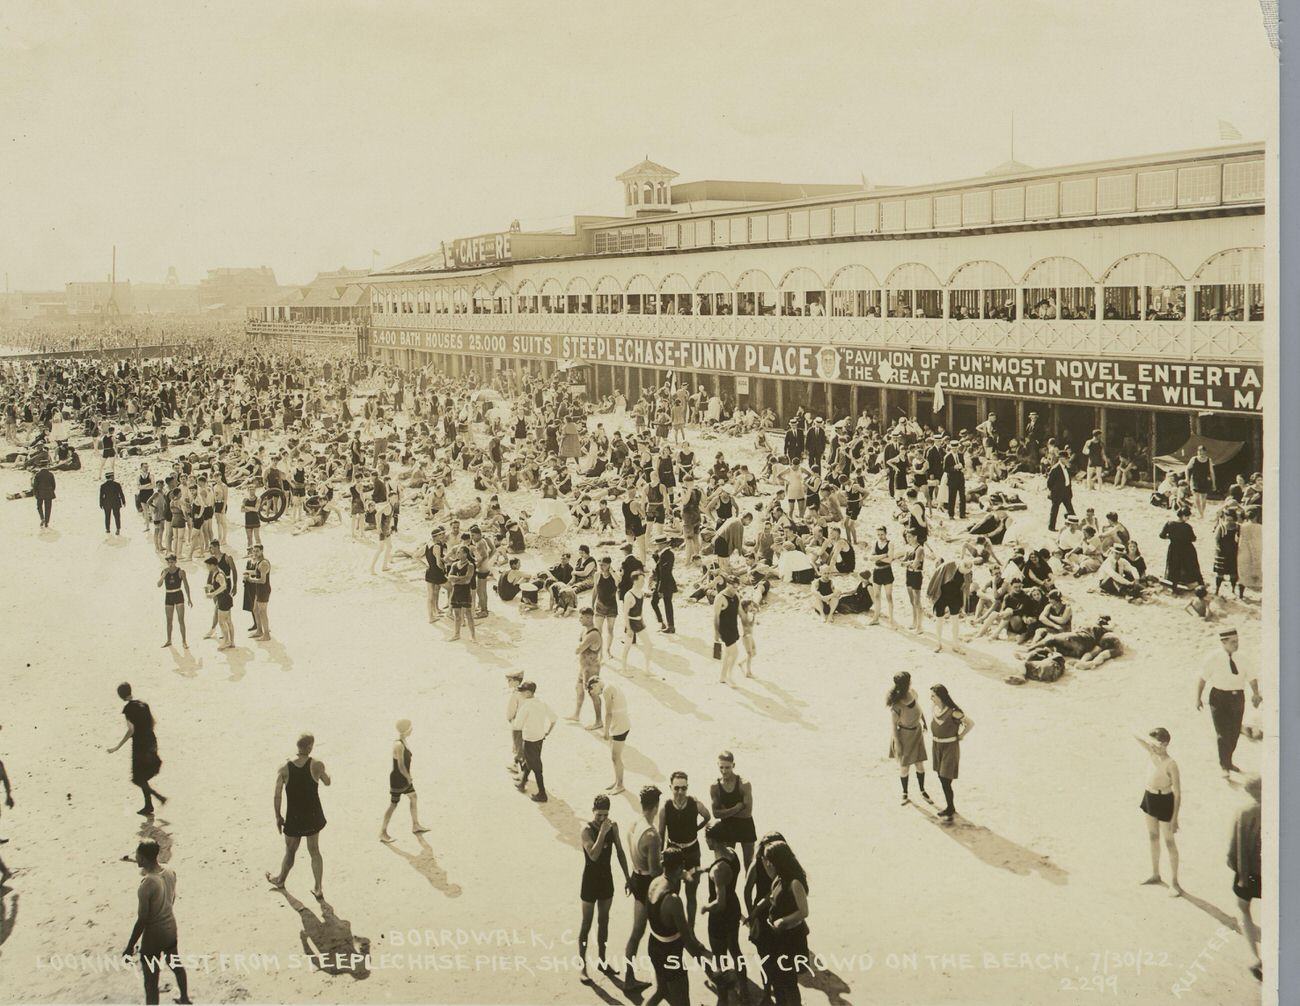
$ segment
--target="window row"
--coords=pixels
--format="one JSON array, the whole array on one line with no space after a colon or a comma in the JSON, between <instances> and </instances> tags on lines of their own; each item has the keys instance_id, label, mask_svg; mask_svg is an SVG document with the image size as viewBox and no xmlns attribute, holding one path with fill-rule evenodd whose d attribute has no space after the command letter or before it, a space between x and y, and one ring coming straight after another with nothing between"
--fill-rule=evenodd
<instances>
[{"instance_id":1,"label":"window row","mask_svg":"<svg viewBox=\"0 0 1300 1006\"><path fill-rule=\"evenodd\" d=\"M979 227L1064 218L1204 207L1264 200L1264 171L1262 158L1142 171L1121 172L929 196L870 200L851 204L633 226L595 231L592 251L599 255L660 250L720 247L883 233Z\"/></svg>"},{"instance_id":2,"label":"window row","mask_svg":"<svg viewBox=\"0 0 1300 1006\"><path fill-rule=\"evenodd\" d=\"M776 283L763 271L747 270L735 283L713 271L691 283L681 274L672 274L657 282L638 274L624 284L606 275L592 287L584 277L573 278L563 288L555 278L544 281L540 288L527 279L514 289L502 282L492 288L459 286L374 291L371 304L376 314L604 314L877 317L906 317L1015 320L1018 315L1040 319L1089 320L1101 316L1113 320L1180 320L1186 317L1189 287L1197 320L1261 321L1263 317L1262 248L1237 248L1211 255L1188 280L1165 258L1148 252L1129 255L1112 264L1098 280L1078 261L1060 256L1038 261L1018 281L999 264L987 260L965 263L943 281L924 263L906 263L890 271L882 284L864 265L844 266L825 281L810 268L793 268Z\"/></svg>"}]
</instances>

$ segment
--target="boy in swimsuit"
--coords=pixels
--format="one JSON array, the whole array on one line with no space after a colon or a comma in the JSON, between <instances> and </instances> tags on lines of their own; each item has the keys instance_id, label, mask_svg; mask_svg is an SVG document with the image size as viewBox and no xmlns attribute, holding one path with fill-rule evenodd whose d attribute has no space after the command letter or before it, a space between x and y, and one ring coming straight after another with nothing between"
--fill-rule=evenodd
<instances>
[{"instance_id":1,"label":"boy in swimsuit","mask_svg":"<svg viewBox=\"0 0 1300 1006\"><path fill-rule=\"evenodd\" d=\"M1167 848L1171 871L1169 891L1171 897L1181 896L1183 892L1178 881L1179 855L1175 838L1181 806L1181 790L1179 768L1167 751L1171 736L1166 728L1158 727L1150 731L1148 738L1136 737L1137 741L1149 754L1153 764L1140 806L1147 816L1147 820L1152 867L1152 874L1142 882L1143 886L1162 884L1159 867L1161 837Z\"/></svg>"}]
</instances>

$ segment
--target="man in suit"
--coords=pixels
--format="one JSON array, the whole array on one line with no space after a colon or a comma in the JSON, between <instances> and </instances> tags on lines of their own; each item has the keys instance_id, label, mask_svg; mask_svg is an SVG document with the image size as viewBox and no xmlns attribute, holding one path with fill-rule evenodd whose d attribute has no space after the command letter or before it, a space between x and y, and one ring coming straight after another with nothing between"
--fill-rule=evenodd
<instances>
[{"instance_id":1,"label":"man in suit","mask_svg":"<svg viewBox=\"0 0 1300 1006\"><path fill-rule=\"evenodd\" d=\"M42 465L33 477L32 485L41 527L45 528L49 526L55 494L56 484L55 476L49 469L47 465Z\"/></svg>"},{"instance_id":2,"label":"man in suit","mask_svg":"<svg viewBox=\"0 0 1300 1006\"><path fill-rule=\"evenodd\" d=\"M669 544L663 544L654 555L654 584L651 599L651 606L664 634L675 634L675 621L673 605L673 597L677 589L674 574L675 556ZM662 615L660 607L661 600L663 605Z\"/></svg>"},{"instance_id":3,"label":"man in suit","mask_svg":"<svg viewBox=\"0 0 1300 1006\"><path fill-rule=\"evenodd\" d=\"M1072 455L1068 448L1059 455L1057 463L1048 471L1046 482L1051 506L1048 529L1056 532L1056 524L1059 511L1063 505L1067 514L1071 516L1075 513L1072 500L1071 474L1068 466Z\"/></svg>"},{"instance_id":4,"label":"man in suit","mask_svg":"<svg viewBox=\"0 0 1300 1006\"><path fill-rule=\"evenodd\" d=\"M804 454L804 436L797 419L791 419L784 440L784 453L791 463L796 463Z\"/></svg>"},{"instance_id":5,"label":"man in suit","mask_svg":"<svg viewBox=\"0 0 1300 1006\"><path fill-rule=\"evenodd\" d=\"M966 516L966 488L964 464L959 441L949 441L947 453L942 459L942 471L947 485L948 495L946 508L949 518L955 517L955 509L963 520Z\"/></svg>"},{"instance_id":6,"label":"man in suit","mask_svg":"<svg viewBox=\"0 0 1300 1006\"><path fill-rule=\"evenodd\" d=\"M807 430L804 440L804 446L811 468L820 472L822 460L827 446L827 440L822 417L818 416Z\"/></svg>"},{"instance_id":7,"label":"man in suit","mask_svg":"<svg viewBox=\"0 0 1300 1006\"><path fill-rule=\"evenodd\" d=\"M120 537L121 517L121 510L125 503L125 498L121 485L117 483L113 471L107 471L99 490L99 505L104 514L106 535L110 530L110 521L116 524L116 534Z\"/></svg>"}]
</instances>

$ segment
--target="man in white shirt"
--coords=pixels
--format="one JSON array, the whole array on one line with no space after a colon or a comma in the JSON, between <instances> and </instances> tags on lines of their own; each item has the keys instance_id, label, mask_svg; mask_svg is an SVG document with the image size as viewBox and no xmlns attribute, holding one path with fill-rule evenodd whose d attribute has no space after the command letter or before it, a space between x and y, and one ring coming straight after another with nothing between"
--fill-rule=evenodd
<instances>
[{"instance_id":1,"label":"man in white shirt","mask_svg":"<svg viewBox=\"0 0 1300 1006\"><path fill-rule=\"evenodd\" d=\"M542 755L542 744L556 723L556 715L546 704L535 698L536 684L525 680L519 687L521 699L513 725L520 733L523 745L524 763L520 779L516 786L521 792L525 790L530 774L535 775L538 791L530 798L535 802L547 802L548 798L544 786Z\"/></svg>"},{"instance_id":2,"label":"man in white shirt","mask_svg":"<svg viewBox=\"0 0 1300 1006\"><path fill-rule=\"evenodd\" d=\"M611 744L611 758L614 770L614 782L606 788L612 796L624 792L624 777L623 748L631 727L627 701L621 689L613 684L603 682L596 676L587 682L587 691L592 696L593 702L604 706L603 736Z\"/></svg>"},{"instance_id":3,"label":"man in white shirt","mask_svg":"<svg viewBox=\"0 0 1300 1006\"><path fill-rule=\"evenodd\" d=\"M1070 515L1065 518L1065 526L1057 538L1057 552L1059 558L1072 553L1083 545L1083 535L1078 516Z\"/></svg>"},{"instance_id":4,"label":"man in white shirt","mask_svg":"<svg viewBox=\"0 0 1300 1006\"><path fill-rule=\"evenodd\" d=\"M507 672L506 681L509 693L506 714L506 719L511 728L512 742L512 760L508 769L513 773L522 772L524 763L521 732L514 726L522 697L519 687L523 679L522 672L515 670Z\"/></svg>"},{"instance_id":5,"label":"man in white shirt","mask_svg":"<svg viewBox=\"0 0 1300 1006\"><path fill-rule=\"evenodd\" d=\"M1117 596L1132 597L1138 595L1141 590L1140 577L1137 570L1128 560L1124 546L1115 544L1109 551L1099 570L1099 588L1102 592Z\"/></svg>"},{"instance_id":6,"label":"man in white shirt","mask_svg":"<svg viewBox=\"0 0 1300 1006\"><path fill-rule=\"evenodd\" d=\"M1235 659L1239 643L1237 629L1227 627L1218 634L1223 651L1207 661L1197 681L1196 698L1196 711L1203 709L1203 693L1207 683L1210 689L1208 699L1217 740L1220 769L1225 780L1234 771L1241 771L1231 761L1240 736L1245 705L1245 690L1248 683L1252 691L1252 703L1256 708L1263 702L1259 690L1257 674L1243 672Z\"/></svg>"}]
</instances>

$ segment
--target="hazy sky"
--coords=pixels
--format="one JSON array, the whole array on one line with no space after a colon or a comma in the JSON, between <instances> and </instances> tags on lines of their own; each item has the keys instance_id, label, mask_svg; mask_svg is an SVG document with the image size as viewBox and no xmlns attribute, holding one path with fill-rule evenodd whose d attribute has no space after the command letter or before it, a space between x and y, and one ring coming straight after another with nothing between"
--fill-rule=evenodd
<instances>
[{"instance_id":1,"label":"hazy sky","mask_svg":"<svg viewBox=\"0 0 1300 1006\"><path fill-rule=\"evenodd\" d=\"M103 278L116 242L119 278L158 283L172 264L189 283L217 265L271 265L282 282L304 282L321 269L391 264L436 249L440 240L503 229L517 216L526 229L563 226L574 213L622 213L621 189L612 177L646 155L679 171L682 181L709 178L820 182L918 183L978 175L1009 157L1009 120L1015 109L1017 159L1038 166L1214 145L1219 118L1231 121L1248 140L1269 134L1276 64L1253 0L1055 0L1051 2L880 0L826 3L704 0L430 3L372 2L72 3L3 1L0 12L0 262L14 289L59 288L67 280Z\"/></svg>"}]
</instances>

